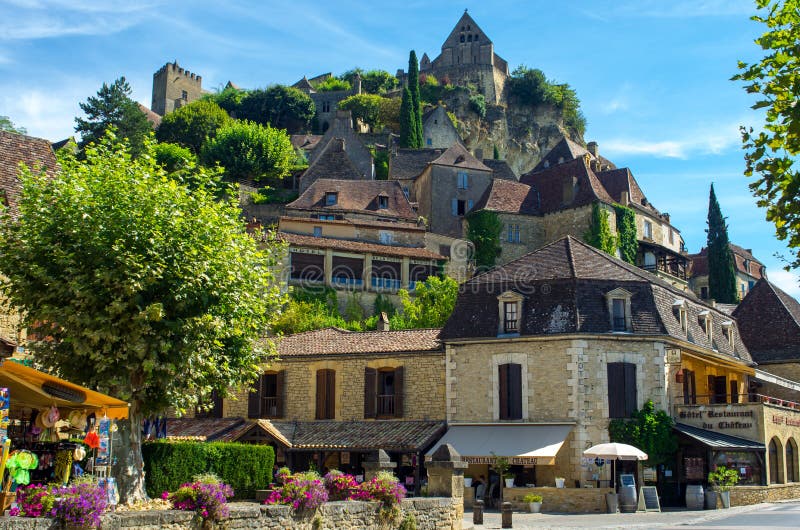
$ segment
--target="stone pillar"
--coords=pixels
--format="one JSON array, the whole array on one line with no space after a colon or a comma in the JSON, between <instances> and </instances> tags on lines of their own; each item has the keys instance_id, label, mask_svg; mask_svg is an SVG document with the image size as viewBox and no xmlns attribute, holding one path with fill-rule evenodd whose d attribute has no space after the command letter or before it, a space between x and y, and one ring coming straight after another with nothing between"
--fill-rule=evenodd
<instances>
[{"instance_id":1,"label":"stone pillar","mask_svg":"<svg viewBox=\"0 0 800 530\"><path fill-rule=\"evenodd\" d=\"M365 473L364 479L367 481L375 478L380 471L392 471L396 468L397 464L391 460L387 453L382 449L375 452L370 453L366 460L362 463Z\"/></svg>"},{"instance_id":2,"label":"stone pillar","mask_svg":"<svg viewBox=\"0 0 800 530\"><path fill-rule=\"evenodd\" d=\"M333 253L332 249L325 249L324 264L324 281L327 286L332 286L332 272L333 266L332 261L333 257Z\"/></svg>"},{"instance_id":3,"label":"stone pillar","mask_svg":"<svg viewBox=\"0 0 800 530\"><path fill-rule=\"evenodd\" d=\"M363 290L367 291L372 290L372 282L371 284L372 276L372 265L373 257L372 253L365 253L364 258L362 275L363 281Z\"/></svg>"},{"instance_id":4,"label":"stone pillar","mask_svg":"<svg viewBox=\"0 0 800 530\"><path fill-rule=\"evenodd\" d=\"M401 269L401 288L408 289L409 287L410 273L409 275L410 264L410 260L407 256L402 258Z\"/></svg>"},{"instance_id":5,"label":"stone pillar","mask_svg":"<svg viewBox=\"0 0 800 530\"><path fill-rule=\"evenodd\" d=\"M430 461L426 463L428 479L428 495L436 497L447 497L458 498L460 503L463 503L464 487L464 470L468 467L467 463L462 461L461 457L450 444L441 444L433 454Z\"/></svg>"}]
</instances>

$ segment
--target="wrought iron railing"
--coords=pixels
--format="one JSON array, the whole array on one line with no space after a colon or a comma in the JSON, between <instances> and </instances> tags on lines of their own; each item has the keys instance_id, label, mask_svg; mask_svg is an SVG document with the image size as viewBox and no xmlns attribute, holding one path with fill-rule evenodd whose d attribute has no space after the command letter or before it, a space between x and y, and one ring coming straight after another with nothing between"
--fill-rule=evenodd
<instances>
[{"instance_id":1,"label":"wrought iron railing","mask_svg":"<svg viewBox=\"0 0 800 530\"><path fill-rule=\"evenodd\" d=\"M386 395L377 395L377 411L378 415L383 416L394 416L395 412L395 398L393 394Z\"/></svg>"},{"instance_id":2,"label":"wrought iron railing","mask_svg":"<svg viewBox=\"0 0 800 530\"><path fill-rule=\"evenodd\" d=\"M793 401L755 393L745 393L741 394L707 394L685 395L678 396L675 405L745 405L749 404L762 403L800 410L800 403Z\"/></svg>"}]
</instances>

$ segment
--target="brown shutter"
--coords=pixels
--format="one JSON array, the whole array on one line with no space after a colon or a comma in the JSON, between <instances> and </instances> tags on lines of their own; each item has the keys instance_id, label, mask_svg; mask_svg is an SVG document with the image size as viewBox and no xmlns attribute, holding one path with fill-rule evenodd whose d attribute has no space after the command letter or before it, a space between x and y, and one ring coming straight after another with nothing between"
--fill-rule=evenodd
<instances>
[{"instance_id":1,"label":"brown shutter","mask_svg":"<svg viewBox=\"0 0 800 530\"><path fill-rule=\"evenodd\" d=\"M326 370L318 370L316 374L316 419L325 419L325 413L326 385L327 380L326 375Z\"/></svg>"},{"instance_id":2,"label":"brown shutter","mask_svg":"<svg viewBox=\"0 0 800 530\"><path fill-rule=\"evenodd\" d=\"M508 364L498 365L499 377L499 419L509 419L508 400Z\"/></svg>"},{"instance_id":3,"label":"brown shutter","mask_svg":"<svg viewBox=\"0 0 800 530\"><path fill-rule=\"evenodd\" d=\"M335 370L326 370L327 374L326 375L327 380L326 383L326 419L335 419Z\"/></svg>"},{"instance_id":4,"label":"brown shutter","mask_svg":"<svg viewBox=\"0 0 800 530\"><path fill-rule=\"evenodd\" d=\"M521 365L513 363L507 365L508 411L509 419L522 419L522 410Z\"/></svg>"},{"instance_id":5,"label":"brown shutter","mask_svg":"<svg viewBox=\"0 0 800 530\"><path fill-rule=\"evenodd\" d=\"M697 400L696 385L696 375L694 371L690 371L689 373L691 381L690 385L691 397L691 404L696 404Z\"/></svg>"},{"instance_id":6,"label":"brown shutter","mask_svg":"<svg viewBox=\"0 0 800 530\"><path fill-rule=\"evenodd\" d=\"M636 374L636 365L632 363L623 363L624 367L625 405L625 417L631 417L633 412L635 412L637 408L637 397Z\"/></svg>"},{"instance_id":7,"label":"brown shutter","mask_svg":"<svg viewBox=\"0 0 800 530\"><path fill-rule=\"evenodd\" d=\"M610 418L619 418L624 417L625 408L624 403L624 369L621 363L608 363L607 368L608 399L609 415Z\"/></svg>"},{"instance_id":8,"label":"brown shutter","mask_svg":"<svg viewBox=\"0 0 800 530\"><path fill-rule=\"evenodd\" d=\"M708 383L708 391L707 391L709 403L712 404L716 403L716 396L715 389L716 377L710 374L707 379Z\"/></svg>"},{"instance_id":9,"label":"brown shutter","mask_svg":"<svg viewBox=\"0 0 800 530\"><path fill-rule=\"evenodd\" d=\"M364 395L364 418L376 418L377 388L377 369L367 367L365 370Z\"/></svg>"},{"instance_id":10,"label":"brown shutter","mask_svg":"<svg viewBox=\"0 0 800 530\"><path fill-rule=\"evenodd\" d=\"M261 408L263 385L263 374L261 374L256 381L248 396L248 418L259 418L261 415Z\"/></svg>"},{"instance_id":11,"label":"brown shutter","mask_svg":"<svg viewBox=\"0 0 800 530\"><path fill-rule=\"evenodd\" d=\"M286 413L285 410L285 370L277 371L276 378L276 417L280 418L284 418Z\"/></svg>"},{"instance_id":12,"label":"brown shutter","mask_svg":"<svg viewBox=\"0 0 800 530\"><path fill-rule=\"evenodd\" d=\"M739 401L738 382L735 380L730 380L730 403L738 403Z\"/></svg>"},{"instance_id":13,"label":"brown shutter","mask_svg":"<svg viewBox=\"0 0 800 530\"><path fill-rule=\"evenodd\" d=\"M404 410L403 396L404 388L404 370L402 366L395 368L394 375L394 382L395 388L394 397L395 417L402 418Z\"/></svg>"}]
</instances>

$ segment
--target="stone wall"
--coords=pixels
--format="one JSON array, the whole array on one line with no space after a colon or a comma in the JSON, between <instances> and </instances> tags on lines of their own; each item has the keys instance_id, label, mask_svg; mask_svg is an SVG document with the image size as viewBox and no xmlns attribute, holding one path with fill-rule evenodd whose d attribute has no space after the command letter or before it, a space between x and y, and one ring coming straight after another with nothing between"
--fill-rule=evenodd
<instances>
[{"instance_id":1,"label":"stone wall","mask_svg":"<svg viewBox=\"0 0 800 530\"><path fill-rule=\"evenodd\" d=\"M537 494L542 496L542 512L563 513L607 513L607 508L604 494L613 492L612 488L568 488L540 487L538 488L516 488L504 489L504 500L511 502L514 510L528 511L528 503L523 502L523 497L529 493Z\"/></svg>"},{"instance_id":2,"label":"stone wall","mask_svg":"<svg viewBox=\"0 0 800 530\"><path fill-rule=\"evenodd\" d=\"M231 503L231 516L216 527L231 530L256 528L266 530L343 530L396 528L399 521L386 521L380 517L380 503L370 502L347 501L326 503L313 514L294 515L288 506L264 506L252 503ZM181 530L200 530L201 525L192 512L167 511L132 512L105 515L101 530L153 530L158 529ZM407 499L402 502L401 519L411 513L415 518L419 530L461 529L463 512L460 506L461 499L432 497ZM0 530L12 529L39 530L60 530L60 526L51 519L33 519L0 517Z\"/></svg>"},{"instance_id":3,"label":"stone wall","mask_svg":"<svg viewBox=\"0 0 800 530\"><path fill-rule=\"evenodd\" d=\"M782 484L766 486L737 486L731 489L731 506L737 506L750 505L765 502L771 502L796 499L800 498L800 483L793 483L791 484Z\"/></svg>"}]
</instances>

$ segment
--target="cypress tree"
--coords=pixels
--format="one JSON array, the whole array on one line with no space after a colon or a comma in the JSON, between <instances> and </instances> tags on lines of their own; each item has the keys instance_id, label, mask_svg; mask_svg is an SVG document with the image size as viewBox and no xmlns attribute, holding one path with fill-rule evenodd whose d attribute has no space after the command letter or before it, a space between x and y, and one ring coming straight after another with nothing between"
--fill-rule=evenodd
<instances>
[{"instance_id":1,"label":"cypress tree","mask_svg":"<svg viewBox=\"0 0 800 530\"><path fill-rule=\"evenodd\" d=\"M736 286L736 278L733 253L730 248L726 222L723 216L712 184L710 188L708 218L707 241L709 296L717 302L731 304L739 303Z\"/></svg>"},{"instance_id":2,"label":"cypress tree","mask_svg":"<svg viewBox=\"0 0 800 530\"><path fill-rule=\"evenodd\" d=\"M412 96L407 86L403 92L399 116L400 134L399 142L401 147L406 148L415 148L416 144L413 137L415 134L415 128L412 110Z\"/></svg>"},{"instance_id":3,"label":"cypress tree","mask_svg":"<svg viewBox=\"0 0 800 530\"><path fill-rule=\"evenodd\" d=\"M496 144L494 144L493 147L493 159L496 160L500 160L500 155L499 150Z\"/></svg>"},{"instance_id":4,"label":"cypress tree","mask_svg":"<svg viewBox=\"0 0 800 530\"><path fill-rule=\"evenodd\" d=\"M420 104L419 71L417 58L414 49L409 54L409 64L408 87L411 93L412 105L411 109L413 116L414 133L412 136L415 142L411 147L420 148L423 146L423 142L424 134L422 124L422 118Z\"/></svg>"}]
</instances>

